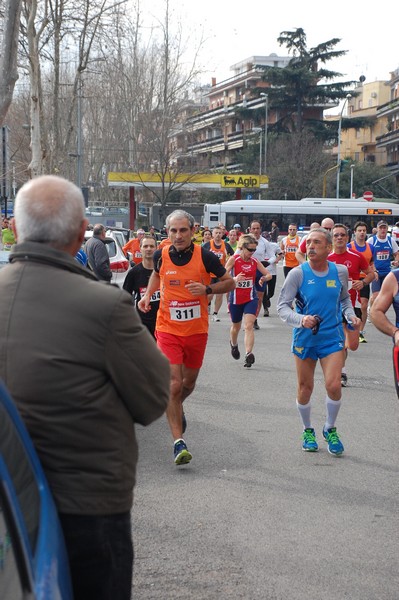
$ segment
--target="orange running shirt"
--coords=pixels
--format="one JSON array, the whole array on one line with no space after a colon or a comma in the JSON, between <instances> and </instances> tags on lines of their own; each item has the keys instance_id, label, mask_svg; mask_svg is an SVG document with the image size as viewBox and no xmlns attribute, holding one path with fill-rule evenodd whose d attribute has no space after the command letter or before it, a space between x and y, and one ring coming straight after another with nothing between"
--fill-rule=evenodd
<instances>
[{"instance_id":1,"label":"orange running shirt","mask_svg":"<svg viewBox=\"0 0 399 600\"><path fill-rule=\"evenodd\" d=\"M140 248L140 242L138 238L134 238L128 242L123 248L123 252L128 252L132 253L133 257L133 261L137 264L141 263L142 261L142 254Z\"/></svg>"},{"instance_id":2,"label":"orange running shirt","mask_svg":"<svg viewBox=\"0 0 399 600\"><path fill-rule=\"evenodd\" d=\"M227 253L225 244L223 240L221 242L221 246L217 247L214 242L214 240L210 240L210 251L214 253L219 259L222 265L225 266L226 263Z\"/></svg>"},{"instance_id":3,"label":"orange running shirt","mask_svg":"<svg viewBox=\"0 0 399 600\"><path fill-rule=\"evenodd\" d=\"M186 336L208 332L209 323L208 308L208 295L194 297L185 286L192 281L200 282L207 286L210 282L210 275L206 270L202 260L202 250L200 246L194 244L192 257L189 263L183 266L176 266L172 261L169 254L170 246L162 248L162 260L159 272L161 301L157 316L156 330L180 336Z\"/></svg>"},{"instance_id":4,"label":"orange running shirt","mask_svg":"<svg viewBox=\"0 0 399 600\"><path fill-rule=\"evenodd\" d=\"M369 265L372 262L373 258L372 249L371 251L370 245L366 242L365 246L358 246L355 241L352 241L348 244L348 248L353 251L358 253L366 259ZM365 273L361 273L360 275L360 279L362 279L366 277Z\"/></svg>"},{"instance_id":5,"label":"orange running shirt","mask_svg":"<svg viewBox=\"0 0 399 600\"><path fill-rule=\"evenodd\" d=\"M158 249L161 249L167 246L171 245L171 240L168 238L164 238L160 243L158 247Z\"/></svg>"},{"instance_id":6,"label":"orange running shirt","mask_svg":"<svg viewBox=\"0 0 399 600\"><path fill-rule=\"evenodd\" d=\"M286 236L283 241L284 251L284 261L283 265L291 268L295 267L299 265L299 263L295 256L295 254L299 247L300 239L298 235L293 238L288 237L290 236Z\"/></svg>"}]
</instances>

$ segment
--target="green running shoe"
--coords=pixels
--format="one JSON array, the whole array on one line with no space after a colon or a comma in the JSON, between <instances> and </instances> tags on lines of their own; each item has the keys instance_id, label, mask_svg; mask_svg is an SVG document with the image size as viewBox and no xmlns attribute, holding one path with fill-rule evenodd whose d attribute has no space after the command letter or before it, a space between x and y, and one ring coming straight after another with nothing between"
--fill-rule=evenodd
<instances>
[{"instance_id":1,"label":"green running shoe","mask_svg":"<svg viewBox=\"0 0 399 600\"><path fill-rule=\"evenodd\" d=\"M181 465L188 464L192 459L192 454L188 451L187 446L184 440L180 439L175 442L174 447L174 461L176 465Z\"/></svg>"},{"instance_id":2,"label":"green running shoe","mask_svg":"<svg viewBox=\"0 0 399 600\"><path fill-rule=\"evenodd\" d=\"M317 452L318 450L318 445L316 439L315 430L312 428L307 428L303 431L302 438L303 442L302 447L303 450L309 452Z\"/></svg>"},{"instance_id":3,"label":"green running shoe","mask_svg":"<svg viewBox=\"0 0 399 600\"><path fill-rule=\"evenodd\" d=\"M340 439L335 427L333 427L327 430L323 429L323 434L324 438L328 444L328 452L333 455L340 456L344 451L344 447Z\"/></svg>"}]
</instances>

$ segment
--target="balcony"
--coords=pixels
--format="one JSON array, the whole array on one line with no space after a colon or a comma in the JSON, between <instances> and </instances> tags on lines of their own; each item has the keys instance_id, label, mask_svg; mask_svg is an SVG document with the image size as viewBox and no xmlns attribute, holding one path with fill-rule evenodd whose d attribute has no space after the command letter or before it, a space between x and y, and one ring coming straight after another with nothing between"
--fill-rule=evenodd
<instances>
[{"instance_id":1,"label":"balcony","mask_svg":"<svg viewBox=\"0 0 399 600\"><path fill-rule=\"evenodd\" d=\"M399 142L399 129L397 129L388 132L380 136L376 136L376 144L379 148L380 147L384 145L388 145L397 142Z\"/></svg>"},{"instance_id":2,"label":"balcony","mask_svg":"<svg viewBox=\"0 0 399 600\"><path fill-rule=\"evenodd\" d=\"M386 117L390 116L393 114L397 113L399 110L399 98L392 100L378 107L377 112L377 118Z\"/></svg>"}]
</instances>

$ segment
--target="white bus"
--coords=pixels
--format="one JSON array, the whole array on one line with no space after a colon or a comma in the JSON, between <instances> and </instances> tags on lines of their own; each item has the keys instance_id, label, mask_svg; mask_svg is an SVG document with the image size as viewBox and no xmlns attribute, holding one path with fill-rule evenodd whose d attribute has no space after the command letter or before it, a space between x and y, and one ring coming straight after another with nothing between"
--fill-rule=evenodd
<instances>
[{"instance_id":1,"label":"white bus","mask_svg":"<svg viewBox=\"0 0 399 600\"><path fill-rule=\"evenodd\" d=\"M262 231L270 231L272 221L276 222L281 232L287 232L289 223L296 223L300 229L309 227L312 222L319 222L326 217L331 217L334 221L348 225L353 228L356 221L361 220L367 223L369 233L383 217L391 227L399 220L399 204L388 202L370 202L360 199L305 198L301 200L239 200L227 201L217 204L204 204L203 225L211 228L220 223L224 224L229 231L238 222L244 232L252 220L259 220L262 226Z\"/></svg>"}]
</instances>

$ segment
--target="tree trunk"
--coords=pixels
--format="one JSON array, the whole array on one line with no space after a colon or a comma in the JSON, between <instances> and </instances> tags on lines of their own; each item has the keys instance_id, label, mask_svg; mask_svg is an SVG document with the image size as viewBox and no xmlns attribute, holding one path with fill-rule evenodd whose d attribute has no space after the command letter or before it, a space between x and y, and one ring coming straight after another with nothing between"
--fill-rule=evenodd
<instances>
[{"instance_id":1,"label":"tree trunk","mask_svg":"<svg viewBox=\"0 0 399 600\"><path fill-rule=\"evenodd\" d=\"M17 54L21 5L21 0L5 0L4 15L3 35L0 59L0 126L2 125L12 99L15 83L18 79L17 68Z\"/></svg>"},{"instance_id":2,"label":"tree trunk","mask_svg":"<svg viewBox=\"0 0 399 600\"><path fill-rule=\"evenodd\" d=\"M27 29L30 69L29 73L30 77L30 115L31 137L31 161L29 166L30 176L35 177L43 174L43 157L42 144L41 121L41 74L39 52L38 47L40 34L36 32L35 23L35 19L37 11L37 0L31 0Z\"/></svg>"}]
</instances>

